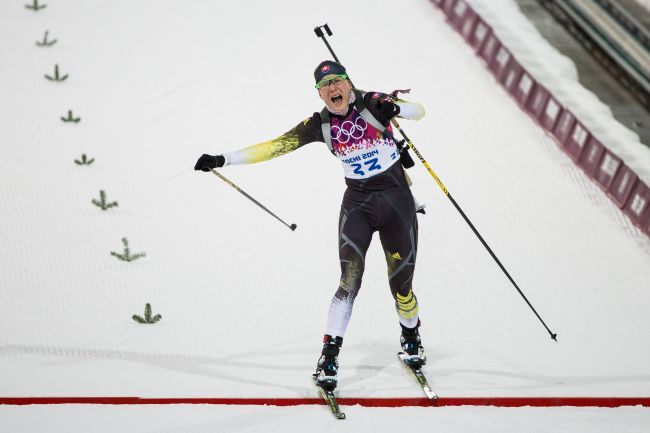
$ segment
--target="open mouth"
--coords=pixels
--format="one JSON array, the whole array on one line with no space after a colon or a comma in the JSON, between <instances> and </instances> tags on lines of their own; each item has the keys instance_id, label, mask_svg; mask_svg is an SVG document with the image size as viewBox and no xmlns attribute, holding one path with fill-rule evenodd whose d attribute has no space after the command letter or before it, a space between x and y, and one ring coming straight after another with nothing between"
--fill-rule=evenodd
<instances>
[{"instance_id":1,"label":"open mouth","mask_svg":"<svg viewBox=\"0 0 650 433\"><path fill-rule=\"evenodd\" d=\"M343 97L340 95L339 95L331 98L331 101L335 104L337 104L343 100Z\"/></svg>"}]
</instances>

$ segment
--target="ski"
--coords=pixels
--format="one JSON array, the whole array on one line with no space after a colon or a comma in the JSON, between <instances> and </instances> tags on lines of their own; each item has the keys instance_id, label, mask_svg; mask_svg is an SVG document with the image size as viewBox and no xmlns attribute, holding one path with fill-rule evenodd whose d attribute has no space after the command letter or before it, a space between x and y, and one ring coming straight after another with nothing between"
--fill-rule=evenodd
<instances>
[{"instance_id":1,"label":"ski","mask_svg":"<svg viewBox=\"0 0 650 433\"><path fill-rule=\"evenodd\" d=\"M430 400L434 400L438 399L437 394L431 389L425 376L419 367L412 367L408 365L405 361L406 355L402 352L398 352L397 356L400 360L401 364L406 368L409 373L418 383L428 399Z\"/></svg>"},{"instance_id":2,"label":"ski","mask_svg":"<svg viewBox=\"0 0 650 433\"><path fill-rule=\"evenodd\" d=\"M345 413L341 412L336 398L332 390L326 390L324 389L316 383L316 375L313 376L314 383L320 395L330 409L332 413L336 419L345 419L346 417Z\"/></svg>"}]
</instances>

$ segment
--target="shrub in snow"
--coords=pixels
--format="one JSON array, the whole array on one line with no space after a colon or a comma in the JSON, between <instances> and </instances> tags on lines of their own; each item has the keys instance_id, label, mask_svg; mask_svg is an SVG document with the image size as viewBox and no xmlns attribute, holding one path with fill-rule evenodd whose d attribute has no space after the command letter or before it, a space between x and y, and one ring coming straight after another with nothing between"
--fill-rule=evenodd
<instances>
[{"instance_id":1,"label":"shrub in snow","mask_svg":"<svg viewBox=\"0 0 650 433\"><path fill-rule=\"evenodd\" d=\"M135 321L142 324L152 324L158 322L162 317L159 313L152 317L151 305L146 302L144 314L144 318L138 315L134 314L131 318Z\"/></svg>"},{"instance_id":2,"label":"shrub in snow","mask_svg":"<svg viewBox=\"0 0 650 433\"><path fill-rule=\"evenodd\" d=\"M49 31L46 31L45 33L42 41L37 41L36 44L37 46L44 47L49 47L56 43L58 41L55 39L51 41L48 41L48 37Z\"/></svg>"},{"instance_id":3,"label":"shrub in snow","mask_svg":"<svg viewBox=\"0 0 650 433\"><path fill-rule=\"evenodd\" d=\"M60 117L62 121L67 123L70 122L74 123L78 123L81 119L80 117L73 117L72 110L68 110L68 116L66 117Z\"/></svg>"},{"instance_id":4,"label":"shrub in snow","mask_svg":"<svg viewBox=\"0 0 650 433\"><path fill-rule=\"evenodd\" d=\"M68 78L68 74L65 75L60 77L58 64L56 64L55 67L54 76L45 75L45 78L51 81L63 81L67 79Z\"/></svg>"},{"instance_id":5,"label":"shrub in snow","mask_svg":"<svg viewBox=\"0 0 650 433\"><path fill-rule=\"evenodd\" d=\"M111 252L111 254L120 260L130 262L142 257L144 257L147 255L144 253L138 253L131 256L130 250L128 244L128 238L122 238L122 242L124 246L124 250L123 254L119 254L115 252Z\"/></svg>"},{"instance_id":6,"label":"shrub in snow","mask_svg":"<svg viewBox=\"0 0 650 433\"><path fill-rule=\"evenodd\" d=\"M36 11L40 11L38 10L43 9L48 5L40 5L38 4L38 0L34 0L32 4L30 5L28 4L24 6L27 8Z\"/></svg>"},{"instance_id":7,"label":"shrub in snow","mask_svg":"<svg viewBox=\"0 0 650 433\"><path fill-rule=\"evenodd\" d=\"M82 154L82 156L80 160L75 159L74 162L79 165L89 165L93 163L94 162L94 158L92 159L87 159L87 158L86 154ZM100 194L101 196L101 192L100 190ZM118 203L114 204L117 205L117 204Z\"/></svg>"},{"instance_id":8,"label":"shrub in snow","mask_svg":"<svg viewBox=\"0 0 650 433\"><path fill-rule=\"evenodd\" d=\"M101 190L100 191L100 200L92 199L92 203L99 207L103 210L106 210L112 207L117 207L118 203L117 202L107 203L106 199L106 195L105 191ZM124 238L123 241L125 240Z\"/></svg>"}]
</instances>

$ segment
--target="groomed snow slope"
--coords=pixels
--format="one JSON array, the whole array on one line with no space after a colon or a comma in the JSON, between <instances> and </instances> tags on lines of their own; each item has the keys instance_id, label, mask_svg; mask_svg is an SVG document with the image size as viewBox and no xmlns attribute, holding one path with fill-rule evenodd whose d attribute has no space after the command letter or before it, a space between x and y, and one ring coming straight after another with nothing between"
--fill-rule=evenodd
<instances>
[{"instance_id":1,"label":"groomed snow slope","mask_svg":"<svg viewBox=\"0 0 650 433\"><path fill-rule=\"evenodd\" d=\"M0 231L0 396L313 397L310 377L317 359L329 301L339 280L336 234L338 207L344 187L341 168L323 144L317 143L268 163L225 168L221 172L298 229L291 232L216 177L191 169L200 153L220 153L276 137L321 107L311 76L314 66L329 55L311 28L328 21L334 32L332 43L358 86L369 89L413 88L411 98L427 107L427 116L418 123L402 122L405 129L559 339L555 344L420 164L410 171L417 199L429 206L420 221L420 247L414 287L420 301L424 341L430 360L427 370L440 396L646 396L650 385L650 316L650 242L510 99L436 10L426 1L393 2L383 1L326 4L303 1L268 2L56 1L36 13L6 2L0 5L0 56L7 67L0 68L0 184L3 208ZM382 250L375 241L368 254L365 278L341 356L340 395L359 397L414 397L420 393L395 360L399 329L387 284ZM163 318L159 324L143 327L130 320L148 301ZM122 250L122 237L128 237L132 251L148 255L130 264L117 261L109 252ZM90 203L103 190L120 205L103 212ZM56 63L69 78L60 84L44 80ZM34 46L47 28L58 43L48 49ZM83 119L78 125L64 124L58 119L71 109ZM72 161L85 153L96 160L91 166L78 166Z\"/></svg>"}]
</instances>

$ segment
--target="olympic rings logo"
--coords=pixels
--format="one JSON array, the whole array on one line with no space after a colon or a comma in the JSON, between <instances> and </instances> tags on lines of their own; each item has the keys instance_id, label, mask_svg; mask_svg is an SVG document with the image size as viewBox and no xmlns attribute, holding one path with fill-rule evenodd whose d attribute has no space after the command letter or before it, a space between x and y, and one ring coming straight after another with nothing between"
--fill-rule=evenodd
<instances>
[{"instance_id":1,"label":"olympic rings logo","mask_svg":"<svg viewBox=\"0 0 650 433\"><path fill-rule=\"evenodd\" d=\"M343 144L347 144L351 139L358 140L362 138L368 126L367 122L360 116L353 122L349 120L343 122L341 126L334 126L331 128L332 138Z\"/></svg>"}]
</instances>

